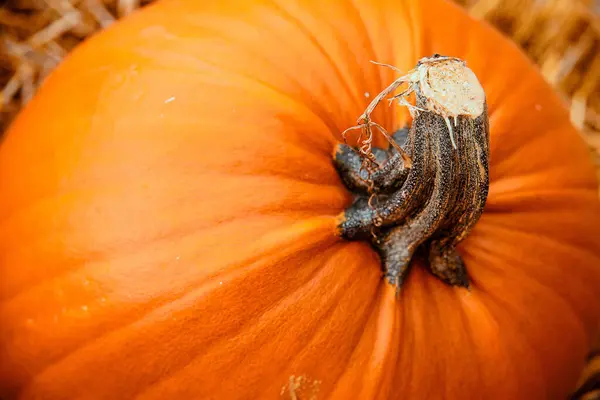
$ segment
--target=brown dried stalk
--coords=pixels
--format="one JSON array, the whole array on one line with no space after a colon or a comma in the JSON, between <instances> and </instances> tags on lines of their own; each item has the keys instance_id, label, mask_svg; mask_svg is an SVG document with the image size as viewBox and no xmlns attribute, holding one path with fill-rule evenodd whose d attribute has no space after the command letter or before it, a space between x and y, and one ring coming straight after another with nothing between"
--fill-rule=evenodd
<instances>
[{"instance_id":1,"label":"brown dried stalk","mask_svg":"<svg viewBox=\"0 0 600 400\"><path fill-rule=\"evenodd\" d=\"M409 265L418 248L427 250L430 269L440 279L452 285L469 286L466 269L455 247L466 237L482 213L488 193L489 127L485 94L475 75L461 59L436 55L420 60L415 69L398 79L376 97L359 119L359 127L369 132L371 126L380 127L370 119L371 112L387 96L403 84L408 84L408 88L392 98L409 107L413 120L411 128L400 130L391 138L386 134L393 145L387 150L371 148L371 154L366 156L362 150L357 151L345 144L340 144L336 150L334 163L345 184L356 195L354 203L342 214L338 228L341 236L350 240L365 239L376 230L380 231L369 240L380 253L386 278L399 289L408 271ZM379 166L373 173L366 176L362 165L365 157L375 158ZM409 104L404 96L415 92L416 105ZM375 205L372 200L374 194L378 198Z\"/></svg>"}]
</instances>

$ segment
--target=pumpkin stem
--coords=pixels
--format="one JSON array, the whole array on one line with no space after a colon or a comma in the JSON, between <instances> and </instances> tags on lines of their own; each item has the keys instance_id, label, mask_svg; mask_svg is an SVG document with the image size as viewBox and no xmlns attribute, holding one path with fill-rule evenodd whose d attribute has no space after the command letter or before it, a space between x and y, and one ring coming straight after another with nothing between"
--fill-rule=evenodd
<instances>
[{"instance_id":1,"label":"pumpkin stem","mask_svg":"<svg viewBox=\"0 0 600 400\"><path fill-rule=\"evenodd\" d=\"M487 198L489 182L488 170L489 154L489 125L485 95L475 76L462 60L450 57L433 57L421 59L414 70L396 81L382 92L359 119L369 135L369 146L372 139L371 127L377 128L392 144L388 150L362 147L357 151L346 144L339 144L334 154L334 164L346 187L355 194L354 202L341 216L338 227L340 235L349 240L369 240L381 257L385 276L388 282L400 288L406 276L411 261L419 249L426 251L431 272L442 281L455 286L469 287L469 282L465 266L456 249L458 244L465 239L481 215ZM384 128L370 120L370 114L381 100L399 85L398 81L406 82L407 76L412 77L410 82L416 97L415 113L411 127L402 129L391 138ZM364 158L371 160L376 167L364 172ZM453 126L449 135L448 122L453 118Z\"/></svg>"}]
</instances>

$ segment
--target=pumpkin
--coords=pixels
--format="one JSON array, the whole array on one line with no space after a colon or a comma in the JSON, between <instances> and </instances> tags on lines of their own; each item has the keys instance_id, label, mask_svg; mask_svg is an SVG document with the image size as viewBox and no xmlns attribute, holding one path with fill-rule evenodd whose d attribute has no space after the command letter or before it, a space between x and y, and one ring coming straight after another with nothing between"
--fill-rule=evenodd
<instances>
[{"instance_id":1,"label":"pumpkin","mask_svg":"<svg viewBox=\"0 0 600 400\"><path fill-rule=\"evenodd\" d=\"M574 389L600 318L600 208L592 163L561 101L522 53L497 32L446 0L217 1L165 0L154 3L82 44L57 68L5 134L0 149L0 393L2 399L188 399L288 398L376 399L563 399ZM382 278L380 257L367 242L344 239L336 230L337 217L353 200L333 165L332 154L342 132L355 122L372 98L397 77L397 72L372 64L370 60L389 63L407 72L419 59L437 52L465 60L485 88L490 120L490 186L484 213L458 249L469 272L470 289L443 284L416 258L400 292ZM391 131L411 122L404 110L397 106L376 108L372 118ZM377 134L376 146L387 145Z\"/></svg>"}]
</instances>

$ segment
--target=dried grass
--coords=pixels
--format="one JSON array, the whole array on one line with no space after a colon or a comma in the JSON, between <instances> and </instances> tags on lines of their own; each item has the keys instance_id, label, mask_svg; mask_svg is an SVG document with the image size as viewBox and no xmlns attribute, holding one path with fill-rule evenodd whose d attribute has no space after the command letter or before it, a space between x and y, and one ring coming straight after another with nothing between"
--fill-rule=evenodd
<instances>
[{"instance_id":1,"label":"dried grass","mask_svg":"<svg viewBox=\"0 0 600 400\"><path fill-rule=\"evenodd\" d=\"M4 131L21 107L31 99L37 88L46 77L76 45L95 32L109 26L117 19L127 15L152 0L8 0L0 10L0 88L0 132Z\"/></svg>"}]
</instances>

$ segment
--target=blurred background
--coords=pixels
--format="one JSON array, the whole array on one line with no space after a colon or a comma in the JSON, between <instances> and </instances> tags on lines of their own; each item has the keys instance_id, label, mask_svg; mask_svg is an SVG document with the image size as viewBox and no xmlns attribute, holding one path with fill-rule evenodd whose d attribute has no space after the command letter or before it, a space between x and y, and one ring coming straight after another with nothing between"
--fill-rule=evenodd
<instances>
[{"instance_id":1,"label":"blurred background","mask_svg":"<svg viewBox=\"0 0 600 400\"><path fill-rule=\"evenodd\" d=\"M539 67L546 80L562 95L571 112L571 120L588 144L600 178L600 0L452 0L466 8L475 18L488 21L518 44ZM152 0L0 0L0 136L18 112L31 98L42 81L78 43L117 20L148 4ZM600 340L581 378L578 391L572 399L600 400Z\"/></svg>"}]
</instances>

